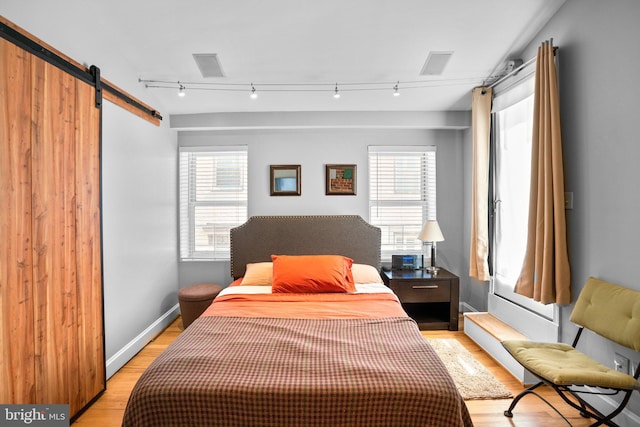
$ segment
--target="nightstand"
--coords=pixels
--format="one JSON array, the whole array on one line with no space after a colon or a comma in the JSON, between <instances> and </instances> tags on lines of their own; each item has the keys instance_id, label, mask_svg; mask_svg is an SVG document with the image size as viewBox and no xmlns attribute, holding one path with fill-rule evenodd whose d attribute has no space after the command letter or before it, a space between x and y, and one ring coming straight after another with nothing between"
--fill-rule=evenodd
<instances>
[{"instance_id":1,"label":"nightstand","mask_svg":"<svg viewBox=\"0 0 640 427\"><path fill-rule=\"evenodd\" d=\"M459 277L444 269L440 268L437 274L433 275L424 270L399 270L383 271L382 277L386 285L390 287L398 297L405 310L418 324L419 328L424 330L441 329L458 330L459 302Z\"/></svg>"}]
</instances>

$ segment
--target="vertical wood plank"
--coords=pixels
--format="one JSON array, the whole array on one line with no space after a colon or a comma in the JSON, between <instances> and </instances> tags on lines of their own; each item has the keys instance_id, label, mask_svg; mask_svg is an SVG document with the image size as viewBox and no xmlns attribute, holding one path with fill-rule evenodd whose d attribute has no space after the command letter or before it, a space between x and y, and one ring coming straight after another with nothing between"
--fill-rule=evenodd
<instances>
[{"instance_id":1,"label":"vertical wood plank","mask_svg":"<svg viewBox=\"0 0 640 427\"><path fill-rule=\"evenodd\" d=\"M30 402L35 399L34 341L32 279L31 216L31 168L30 151L31 105L30 55L4 39L0 39L0 115L0 207L0 316L0 403L19 403Z\"/></svg>"},{"instance_id":2,"label":"vertical wood plank","mask_svg":"<svg viewBox=\"0 0 640 427\"><path fill-rule=\"evenodd\" d=\"M95 106L95 89L81 82L76 82L76 151L75 166L76 213L77 296L77 308L78 320L77 329L79 357L78 364L83 367L83 374L79 385L78 406L82 407L105 388L105 369L103 331L101 237L100 186L100 128L101 112Z\"/></svg>"},{"instance_id":3,"label":"vertical wood plank","mask_svg":"<svg viewBox=\"0 0 640 427\"><path fill-rule=\"evenodd\" d=\"M33 116L32 147L33 177L32 193L34 228L33 238L34 256L34 293L36 322L35 333L37 403L69 403L69 397L76 388L77 377L81 374L77 366L76 307L75 200L75 160L74 144L75 79L44 61L34 57L35 71L33 78ZM79 409L73 405L69 408L72 415Z\"/></svg>"}]
</instances>

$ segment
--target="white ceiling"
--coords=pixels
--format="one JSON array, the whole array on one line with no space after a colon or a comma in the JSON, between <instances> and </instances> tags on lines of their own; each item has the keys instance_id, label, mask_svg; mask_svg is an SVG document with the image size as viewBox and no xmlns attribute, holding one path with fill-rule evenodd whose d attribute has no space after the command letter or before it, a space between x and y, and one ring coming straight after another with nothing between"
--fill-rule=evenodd
<instances>
[{"instance_id":1,"label":"white ceiling","mask_svg":"<svg viewBox=\"0 0 640 427\"><path fill-rule=\"evenodd\" d=\"M107 2L92 0L2 0L2 15L75 59L100 66L105 77L125 89L135 83L144 91L154 92L152 98L158 101L163 115L180 113L270 111L429 111L470 110L470 90L502 69L506 60L522 50L565 0L164 0L111 0ZM193 53L217 53L226 77L203 79L193 57ZM425 77L419 75L430 51L454 51L442 75ZM177 97L177 89L146 88L138 79L181 81L187 89L184 98ZM211 89L210 83L241 84L223 88L240 90L194 90L189 82L207 83ZM295 89L317 89L313 91L266 91L286 88L264 84L325 84L321 86L296 86ZM249 99L252 82L260 96L256 99ZM401 95L394 98L392 87L398 80ZM334 100L333 93L336 82L342 96ZM127 76L109 71L115 68L128 70ZM352 83L378 83L382 85L351 86ZM382 90L348 91L374 87Z\"/></svg>"}]
</instances>

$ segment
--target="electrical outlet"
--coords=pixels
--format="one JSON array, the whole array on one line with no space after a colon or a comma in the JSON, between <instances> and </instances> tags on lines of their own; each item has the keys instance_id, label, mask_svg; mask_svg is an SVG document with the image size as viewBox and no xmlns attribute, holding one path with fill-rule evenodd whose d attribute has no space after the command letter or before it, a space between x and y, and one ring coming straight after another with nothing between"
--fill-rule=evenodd
<instances>
[{"instance_id":1,"label":"electrical outlet","mask_svg":"<svg viewBox=\"0 0 640 427\"><path fill-rule=\"evenodd\" d=\"M617 353L614 353L614 367L616 371L621 372L627 374L629 373L630 363L630 359Z\"/></svg>"}]
</instances>

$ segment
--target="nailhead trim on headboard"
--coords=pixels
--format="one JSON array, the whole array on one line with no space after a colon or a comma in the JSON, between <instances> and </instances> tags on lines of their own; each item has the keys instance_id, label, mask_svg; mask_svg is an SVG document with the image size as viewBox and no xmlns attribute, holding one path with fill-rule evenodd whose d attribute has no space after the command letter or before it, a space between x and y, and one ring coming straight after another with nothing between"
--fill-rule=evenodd
<instances>
[{"instance_id":1,"label":"nailhead trim on headboard","mask_svg":"<svg viewBox=\"0 0 640 427\"><path fill-rule=\"evenodd\" d=\"M324 254L334 254L348 256L357 263L368 264L380 268L380 253L381 233L380 229L369 224L357 215L319 215L315 216L253 216L243 224L231 230L231 257L230 262L231 276L235 279L243 276L247 263L270 261L271 254L303 255Z\"/></svg>"}]
</instances>

